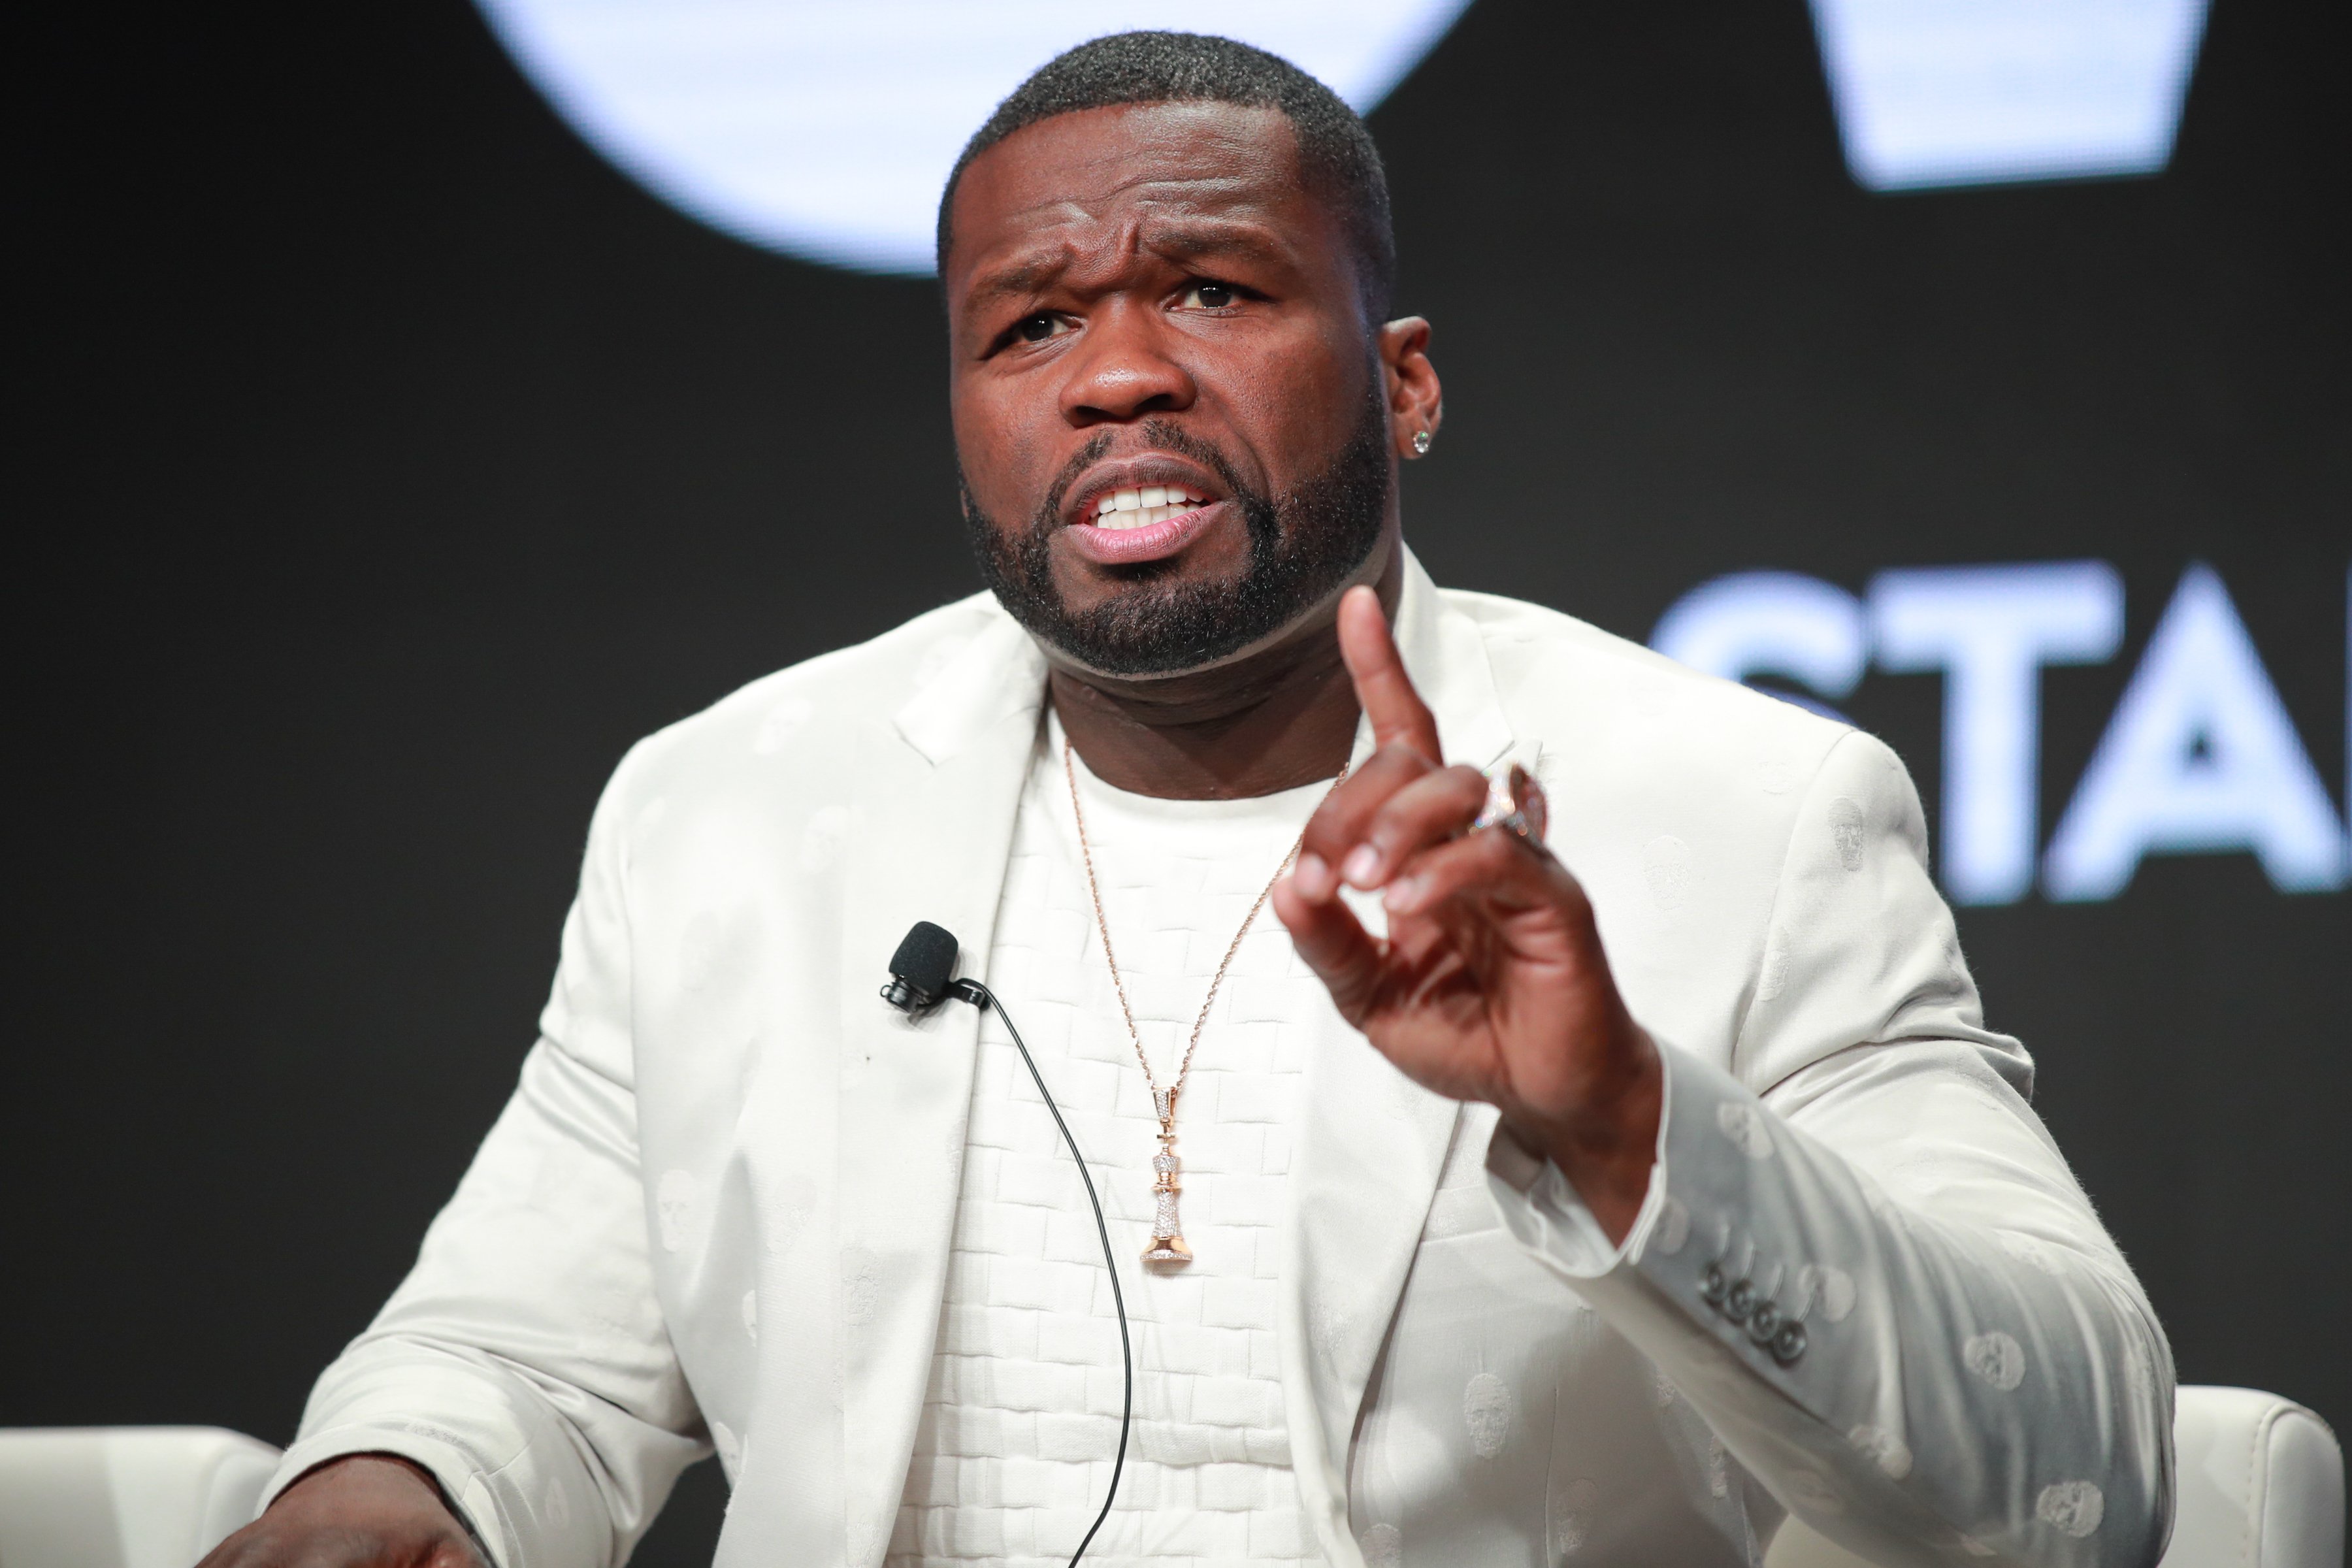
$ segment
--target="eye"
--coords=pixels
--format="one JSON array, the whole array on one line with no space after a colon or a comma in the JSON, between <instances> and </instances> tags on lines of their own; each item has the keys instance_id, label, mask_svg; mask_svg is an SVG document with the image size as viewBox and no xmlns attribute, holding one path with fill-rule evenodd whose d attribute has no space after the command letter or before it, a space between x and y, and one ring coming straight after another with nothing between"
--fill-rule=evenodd
<instances>
[{"instance_id":1,"label":"eye","mask_svg":"<svg viewBox=\"0 0 2352 1568\"><path fill-rule=\"evenodd\" d=\"M1042 312L1019 321L1013 330L1020 340L1029 342L1042 342L1067 330L1066 323L1054 314Z\"/></svg>"},{"instance_id":2,"label":"eye","mask_svg":"<svg viewBox=\"0 0 2352 1568\"><path fill-rule=\"evenodd\" d=\"M1240 292L1234 286L1209 280L1195 282L1185 293L1180 302L1181 307L1212 310L1223 310L1238 302Z\"/></svg>"}]
</instances>

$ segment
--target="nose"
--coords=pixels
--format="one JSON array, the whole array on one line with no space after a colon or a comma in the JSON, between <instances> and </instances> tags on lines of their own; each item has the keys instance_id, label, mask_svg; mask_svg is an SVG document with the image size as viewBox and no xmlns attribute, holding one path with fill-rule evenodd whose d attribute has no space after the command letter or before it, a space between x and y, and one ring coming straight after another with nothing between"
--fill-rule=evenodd
<instances>
[{"instance_id":1,"label":"nose","mask_svg":"<svg viewBox=\"0 0 2352 1568\"><path fill-rule=\"evenodd\" d=\"M1089 320L1080 336L1061 395L1062 413L1074 428L1129 422L1152 415L1179 411L1191 406L1198 392L1191 374L1174 354L1156 309L1121 300L1109 302Z\"/></svg>"}]
</instances>

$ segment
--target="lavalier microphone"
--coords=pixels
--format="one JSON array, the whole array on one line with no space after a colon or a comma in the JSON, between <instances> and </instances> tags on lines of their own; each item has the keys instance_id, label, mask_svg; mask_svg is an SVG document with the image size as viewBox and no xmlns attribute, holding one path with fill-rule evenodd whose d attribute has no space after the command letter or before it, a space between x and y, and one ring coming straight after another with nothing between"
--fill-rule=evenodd
<instances>
[{"instance_id":1,"label":"lavalier microphone","mask_svg":"<svg viewBox=\"0 0 2352 1568\"><path fill-rule=\"evenodd\" d=\"M1068 1562L1075 1568L1108 1518L1117 1493L1129 1443L1133 1405L1133 1364L1130 1333L1117 1264L1102 1207L1087 1163L1018 1030L995 993L978 980L952 978L961 945L953 934L932 921L917 921L900 942L889 963L890 979L879 992L883 1000L911 1016L919 1016L950 997L994 1012L1005 1026L1076 1165L1093 1209L1117 1311L1122 1345L1124 1399L1118 1451L1102 1509Z\"/></svg>"},{"instance_id":2,"label":"lavalier microphone","mask_svg":"<svg viewBox=\"0 0 2352 1568\"><path fill-rule=\"evenodd\" d=\"M911 1016L920 1016L947 998L960 944L953 934L931 921L916 922L898 944L888 964L890 979L879 993L883 999Z\"/></svg>"}]
</instances>

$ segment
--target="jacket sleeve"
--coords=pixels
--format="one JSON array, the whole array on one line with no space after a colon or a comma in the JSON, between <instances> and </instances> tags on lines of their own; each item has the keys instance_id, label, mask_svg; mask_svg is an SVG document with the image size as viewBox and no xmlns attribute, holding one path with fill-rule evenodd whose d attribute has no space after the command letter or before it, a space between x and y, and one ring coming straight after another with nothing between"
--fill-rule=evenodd
<instances>
[{"instance_id":1,"label":"jacket sleeve","mask_svg":"<svg viewBox=\"0 0 2352 1568\"><path fill-rule=\"evenodd\" d=\"M625 1559L685 1466L709 1451L656 1299L637 1155L630 1016L630 955L625 900L625 763L595 815L579 894L565 921L557 982L517 1089L451 1199L429 1229L415 1268L373 1323L322 1375L266 1500L324 1460L359 1451L396 1453L431 1470L499 1568L600 1568Z\"/></svg>"},{"instance_id":2,"label":"jacket sleeve","mask_svg":"<svg viewBox=\"0 0 2352 1568\"><path fill-rule=\"evenodd\" d=\"M1902 765L1874 739L1849 733L1832 749L1800 810L1729 1071L1664 1043L1666 1109L1647 1202L1622 1247L1612 1248L1564 1176L1498 1132L1488 1164L1504 1224L1668 1375L1773 1497L1823 1534L1879 1563L2156 1564L2170 1529L2172 1378L2169 1352L2142 1290L2026 1100L2032 1068L2017 1042L1985 1030L1948 912L1927 877L1922 814Z\"/></svg>"}]
</instances>

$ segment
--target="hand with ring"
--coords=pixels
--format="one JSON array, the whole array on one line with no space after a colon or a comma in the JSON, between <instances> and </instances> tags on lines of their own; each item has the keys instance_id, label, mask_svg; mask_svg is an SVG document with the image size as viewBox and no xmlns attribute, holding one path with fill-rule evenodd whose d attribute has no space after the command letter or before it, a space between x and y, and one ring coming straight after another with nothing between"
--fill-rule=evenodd
<instances>
[{"instance_id":1,"label":"hand with ring","mask_svg":"<svg viewBox=\"0 0 2352 1568\"><path fill-rule=\"evenodd\" d=\"M1376 749L1323 803L1307 826L1297 867L1274 890L1274 908L1344 1016L1407 1076L1441 1095L1495 1104L1517 1140L1560 1167L1612 1241L1622 1242L1639 1213L1654 1163L1664 1080L1655 1047L1632 1019L1612 980L1590 902L1577 879L1544 846L1546 802L1535 779L1514 766L1489 814L1489 780L1472 767L1444 765L1434 718L1410 682L1375 594L1351 588L1338 610L1340 647ZM1342 885L1381 892L1390 925L1387 941L1374 940L1338 895Z\"/></svg>"}]
</instances>

